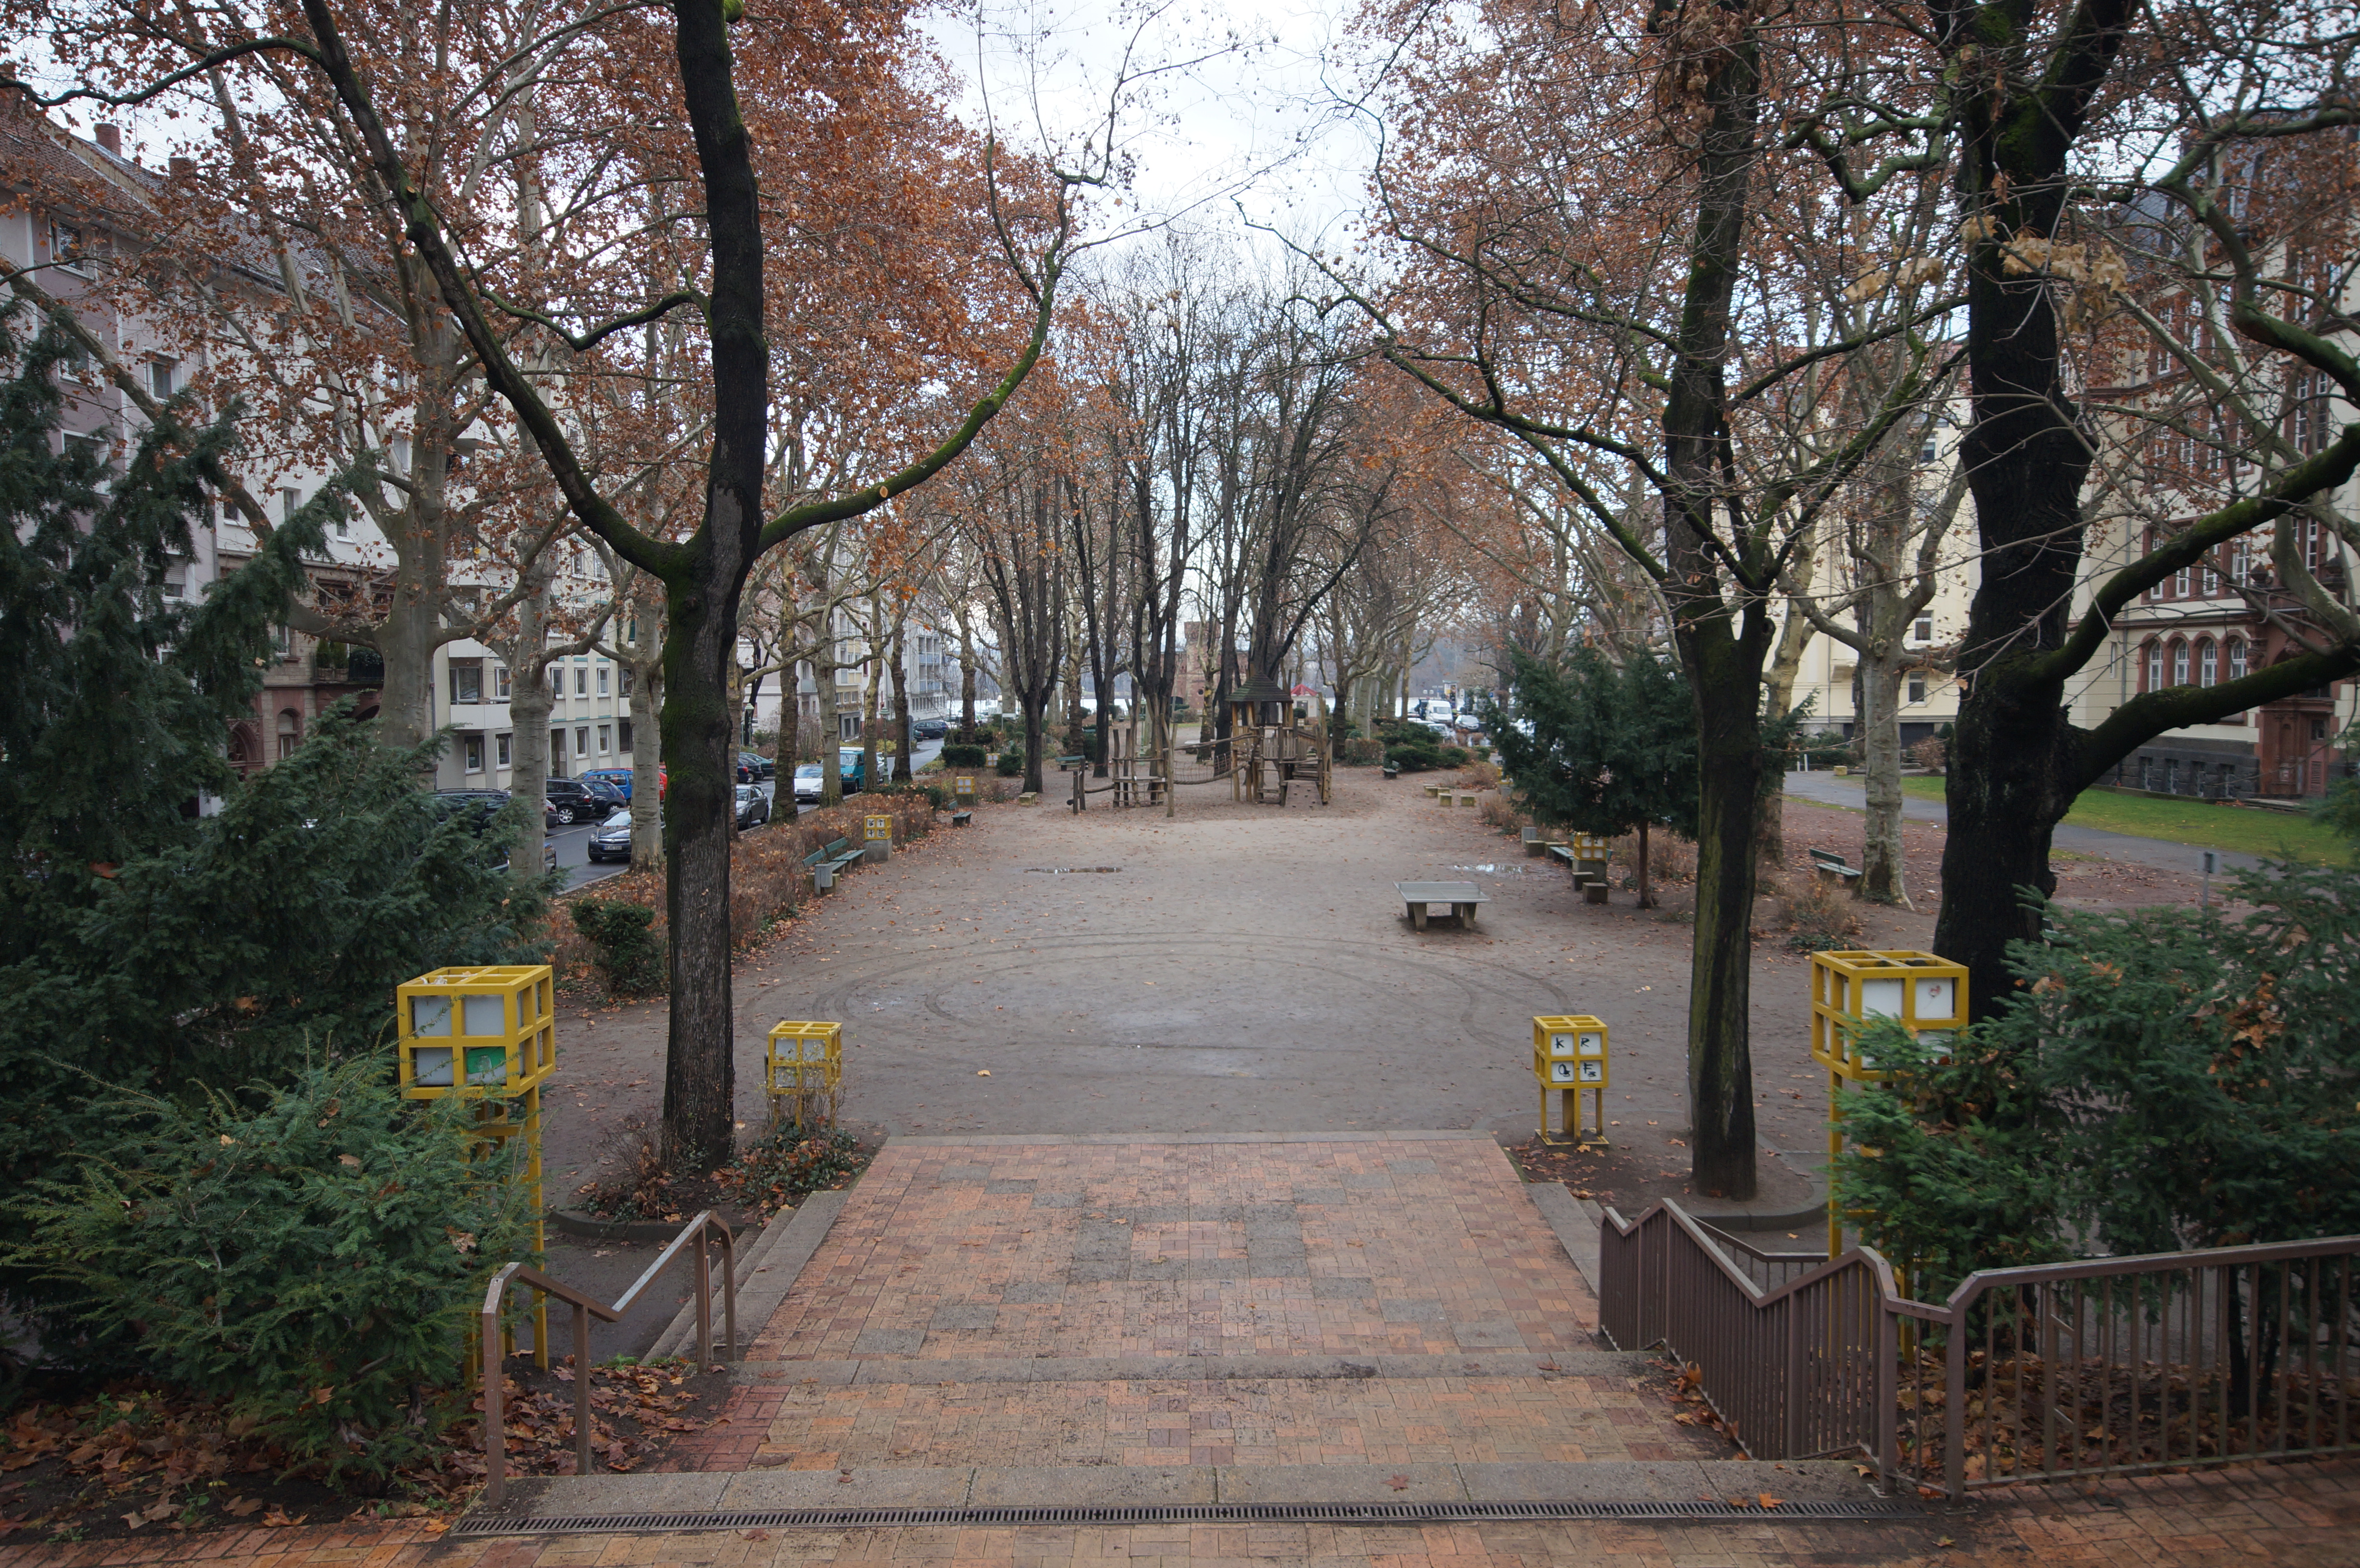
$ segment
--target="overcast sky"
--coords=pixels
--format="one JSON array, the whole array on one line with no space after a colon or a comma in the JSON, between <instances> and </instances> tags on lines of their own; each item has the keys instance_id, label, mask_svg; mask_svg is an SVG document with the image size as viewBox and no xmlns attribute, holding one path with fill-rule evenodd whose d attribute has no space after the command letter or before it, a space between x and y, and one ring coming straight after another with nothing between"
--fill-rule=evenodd
<instances>
[{"instance_id":1,"label":"overcast sky","mask_svg":"<svg viewBox=\"0 0 2360 1568\"><path fill-rule=\"evenodd\" d=\"M978 5L937 13L928 29L966 87L965 114L979 122L986 108L1013 139L1063 141L1097 130L1129 56L1134 77L1153 71L1120 114L1123 142L1136 161L1136 195L1145 213L1171 215L1186 225L1241 232L1246 221L1266 223L1305 241L1342 238L1342 223L1360 205L1375 144L1367 125L1344 102L1358 88L1354 41L1346 36L1351 0L1288 0L1265 7L1233 0L1189 0L1152 10L1110 0L979 0Z\"/></svg>"}]
</instances>

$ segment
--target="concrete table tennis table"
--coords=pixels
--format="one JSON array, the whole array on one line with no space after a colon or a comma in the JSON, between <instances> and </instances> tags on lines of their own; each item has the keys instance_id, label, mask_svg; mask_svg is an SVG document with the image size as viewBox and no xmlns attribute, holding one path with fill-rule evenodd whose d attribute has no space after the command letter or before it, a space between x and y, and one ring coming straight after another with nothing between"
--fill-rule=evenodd
<instances>
[{"instance_id":1,"label":"concrete table tennis table","mask_svg":"<svg viewBox=\"0 0 2360 1568\"><path fill-rule=\"evenodd\" d=\"M1396 882L1396 888L1404 902L1415 930L1423 931L1426 926L1429 904L1448 904L1462 928L1471 928L1475 922L1477 907L1487 900L1473 882Z\"/></svg>"}]
</instances>

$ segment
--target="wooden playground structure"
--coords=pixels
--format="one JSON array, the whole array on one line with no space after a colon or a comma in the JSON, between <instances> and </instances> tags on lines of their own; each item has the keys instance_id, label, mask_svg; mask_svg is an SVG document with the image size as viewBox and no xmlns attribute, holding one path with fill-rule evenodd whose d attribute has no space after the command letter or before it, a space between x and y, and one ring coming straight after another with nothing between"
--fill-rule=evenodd
<instances>
[{"instance_id":1,"label":"wooden playground structure","mask_svg":"<svg viewBox=\"0 0 2360 1568\"><path fill-rule=\"evenodd\" d=\"M1076 813L1087 810L1089 796L1109 794L1116 807L1164 806L1168 816L1175 811L1175 788L1229 781L1233 801L1285 806L1291 788L1313 785L1322 806L1331 802L1334 760L1325 701L1315 693L1307 715L1297 715L1291 694L1265 678L1249 683L1229 697L1231 735L1183 744L1168 724L1160 742L1153 731L1143 736L1137 714L1109 728L1106 779L1094 784L1088 764L1074 767L1069 809Z\"/></svg>"}]
</instances>

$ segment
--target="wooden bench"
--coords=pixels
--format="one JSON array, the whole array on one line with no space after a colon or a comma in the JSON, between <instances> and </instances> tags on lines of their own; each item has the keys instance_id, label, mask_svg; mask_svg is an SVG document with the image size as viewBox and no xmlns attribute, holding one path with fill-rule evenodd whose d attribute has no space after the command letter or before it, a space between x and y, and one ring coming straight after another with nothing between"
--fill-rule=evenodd
<instances>
[{"instance_id":1,"label":"wooden bench","mask_svg":"<svg viewBox=\"0 0 2360 1568\"><path fill-rule=\"evenodd\" d=\"M1847 887L1863 875L1862 869L1852 866L1835 852L1811 848L1808 852L1815 876L1824 884L1839 887Z\"/></svg>"},{"instance_id":2,"label":"wooden bench","mask_svg":"<svg viewBox=\"0 0 2360 1568\"><path fill-rule=\"evenodd\" d=\"M848 839L839 837L803 858L803 865L813 872L815 890L824 893L832 890L837 877L843 869L862 858L866 846L852 847Z\"/></svg>"},{"instance_id":3,"label":"wooden bench","mask_svg":"<svg viewBox=\"0 0 2360 1568\"><path fill-rule=\"evenodd\" d=\"M954 811L951 816L951 825L955 828L964 828L969 825L974 815L972 809L962 809Z\"/></svg>"},{"instance_id":4,"label":"wooden bench","mask_svg":"<svg viewBox=\"0 0 2360 1568\"><path fill-rule=\"evenodd\" d=\"M1087 765L1087 757L1084 755L1059 756L1056 759L1056 768L1061 771L1070 771L1079 769Z\"/></svg>"},{"instance_id":5,"label":"wooden bench","mask_svg":"<svg viewBox=\"0 0 2360 1568\"><path fill-rule=\"evenodd\" d=\"M1430 904L1448 904L1463 930L1474 927L1478 905L1488 900L1472 882L1399 882L1395 886L1415 931L1425 931Z\"/></svg>"}]
</instances>

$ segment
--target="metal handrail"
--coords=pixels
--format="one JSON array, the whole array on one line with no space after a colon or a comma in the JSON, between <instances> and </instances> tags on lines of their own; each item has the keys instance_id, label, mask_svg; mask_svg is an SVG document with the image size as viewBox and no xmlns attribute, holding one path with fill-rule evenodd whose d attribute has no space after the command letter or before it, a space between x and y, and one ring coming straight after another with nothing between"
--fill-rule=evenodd
<instances>
[{"instance_id":1,"label":"metal handrail","mask_svg":"<svg viewBox=\"0 0 2360 1568\"><path fill-rule=\"evenodd\" d=\"M505 1428L501 1376L501 1315L507 1290L512 1281L569 1303L574 1309L574 1377L577 1475L590 1475L595 1459L591 1441L589 1318L616 1323L683 1250L694 1243L697 1366L701 1371L709 1364L711 1276L707 1236L717 1236L722 1247L726 1330L730 1360L738 1356L734 1237L727 1224L709 1210L696 1214L624 1294L609 1307L519 1261L505 1265L488 1282L481 1315L484 1405L483 1427L486 1475L486 1501L497 1507L505 1499Z\"/></svg>"}]
</instances>

